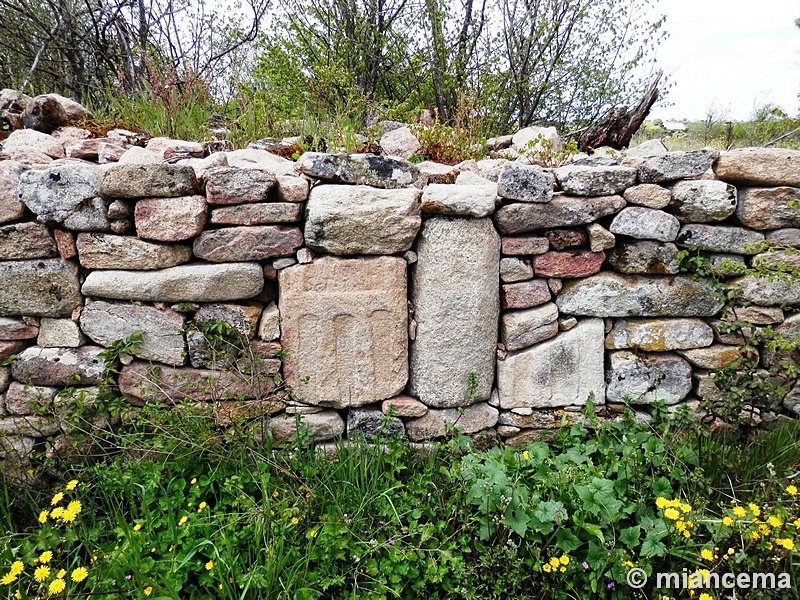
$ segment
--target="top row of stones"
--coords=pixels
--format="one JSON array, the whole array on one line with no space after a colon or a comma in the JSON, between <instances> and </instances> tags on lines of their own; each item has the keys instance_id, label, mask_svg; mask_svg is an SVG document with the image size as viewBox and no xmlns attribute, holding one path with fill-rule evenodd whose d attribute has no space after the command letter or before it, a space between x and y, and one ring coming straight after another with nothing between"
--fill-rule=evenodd
<instances>
[{"instance_id":1,"label":"top row of stones","mask_svg":"<svg viewBox=\"0 0 800 600\"><path fill-rule=\"evenodd\" d=\"M524 202L550 202L555 187L568 194L578 196L601 196L617 194L638 183L661 183L690 178L711 177L711 169L715 178L735 184L763 186L800 186L800 151L769 148L749 148L722 152L709 147L697 150L669 152L647 157L632 156L621 158L621 164L595 166L591 165L573 164L553 169L509 162L493 175L498 187L497 194L502 198ZM384 188L398 188L413 185L419 176L419 169L401 159L371 155L328 154L309 152L301 156L295 169L312 178L337 183L363 184Z\"/></svg>"}]
</instances>

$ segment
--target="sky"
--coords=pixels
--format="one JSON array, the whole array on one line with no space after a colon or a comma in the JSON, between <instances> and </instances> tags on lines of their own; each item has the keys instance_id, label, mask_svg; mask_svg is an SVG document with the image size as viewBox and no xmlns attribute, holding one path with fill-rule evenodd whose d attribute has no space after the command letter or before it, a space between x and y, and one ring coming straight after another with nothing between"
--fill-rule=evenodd
<instances>
[{"instance_id":1,"label":"sky","mask_svg":"<svg viewBox=\"0 0 800 600\"><path fill-rule=\"evenodd\" d=\"M665 102L654 107L648 118L701 120L712 110L723 120L747 120L755 107L768 102L779 106L792 117L800 113L800 29L793 22L800 17L800 2L796 0L659 0L655 9L667 17L665 27L670 35L657 49L658 63L673 83Z\"/></svg>"}]
</instances>

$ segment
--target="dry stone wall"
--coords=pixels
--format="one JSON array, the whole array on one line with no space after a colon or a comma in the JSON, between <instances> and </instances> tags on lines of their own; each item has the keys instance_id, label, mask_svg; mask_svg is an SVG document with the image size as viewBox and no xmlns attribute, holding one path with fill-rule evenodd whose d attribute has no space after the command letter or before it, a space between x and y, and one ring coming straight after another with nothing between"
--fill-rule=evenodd
<instances>
[{"instance_id":1,"label":"dry stone wall","mask_svg":"<svg viewBox=\"0 0 800 600\"><path fill-rule=\"evenodd\" d=\"M764 149L675 152L639 150L620 160L592 158L554 170L507 160L468 161L453 167L371 155L305 153L296 163L256 148L204 155L198 144L155 137L142 148L129 132L111 132L102 140L68 126L49 135L28 130L12 132L0 150L0 360L12 360L0 370L0 450L28 453L48 439L48 449L66 448L70 432L59 390L75 387L88 402L96 398L105 368L103 351L118 340L141 334L141 342L124 355L115 384L130 404L192 402L209 409L223 428L236 419L252 420L254 436L268 427L279 442L291 438L298 418L319 442L341 435L400 434L416 442L445 435L452 426L522 445L565 422L574 422L590 396L604 418L615 418L628 403L645 420L648 405L659 400L672 407L719 395L709 373L737 359L739 338L719 328L733 310L725 301L725 290L737 290L750 307L735 307L737 320L798 333L800 318L780 308L800 306L800 286L722 272L721 287L681 272L678 250L693 247L708 253L712 262L800 266L795 255L757 254L754 245L766 239L800 248L800 152ZM210 341L202 328L223 321L250 343L245 358ZM788 394L785 412L800 411L800 387Z\"/></svg>"}]
</instances>

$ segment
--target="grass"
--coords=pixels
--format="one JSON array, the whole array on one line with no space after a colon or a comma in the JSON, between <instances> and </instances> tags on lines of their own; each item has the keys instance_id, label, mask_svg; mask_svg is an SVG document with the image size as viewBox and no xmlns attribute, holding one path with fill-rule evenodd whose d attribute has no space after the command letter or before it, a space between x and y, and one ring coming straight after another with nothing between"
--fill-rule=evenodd
<instances>
[{"instance_id":1,"label":"grass","mask_svg":"<svg viewBox=\"0 0 800 600\"><path fill-rule=\"evenodd\" d=\"M800 427L794 422L744 438L731 433L714 436L695 423L655 420L651 426L632 422L600 425L588 408L585 423L561 430L551 444L533 443L522 451L499 446L480 451L458 433L422 451L402 440L338 442L326 453L307 443L302 431L287 448L255 444L244 421L220 431L212 417L148 405L103 439L104 456L65 462L42 457L36 473L24 483L6 478L0 482L0 577L9 576L12 563L19 560L24 571L0 588L0 597L46 595L62 568L65 589L52 596L92 594L100 598L536 598L645 598L623 586L631 564L651 572L696 569L797 573L798 561L787 546L800 529L800 504L791 485L800 459ZM722 518L733 516L731 500L760 507L761 518L722 525ZM734 554L707 561L696 559L702 548L730 548ZM47 578L38 583L33 575L45 551L52 551ZM749 539L770 517L782 521L771 533ZM737 598L796 597L796 586L789 595L741 595ZM685 510L676 521L664 501ZM70 574L83 567L87 579L75 583ZM82 504L74 517L66 513L76 500Z\"/></svg>"}]
</instances>

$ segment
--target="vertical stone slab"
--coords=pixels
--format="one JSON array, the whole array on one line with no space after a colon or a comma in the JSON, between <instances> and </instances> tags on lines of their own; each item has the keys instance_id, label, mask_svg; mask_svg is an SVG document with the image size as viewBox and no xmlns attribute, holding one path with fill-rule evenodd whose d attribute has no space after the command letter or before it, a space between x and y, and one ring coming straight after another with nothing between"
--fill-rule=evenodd
<instances>
[{"instance_id":1,"label":"vertical stone slab","mask_svg":"<svg viewBox=\"0 0 800 600\"><path fill-rule=\"evenodd\" d=\"M490 219L475 219L455 217L431 217L423 223L417 248L418 260L413 270L411 299L415 310L414 317L417 323L416 339L411 343L410 364L410 394L433 408L451 408L488 400L492 389L499 317L499 277L500 239ZM469 380L473 372L474 376L472 387Z\"/></svg>"},{"instance_id":2,"label":"vertical stone slab","mask_svg":"<svg viewBox=\"0 0 800 600\"><path fill-rule=\"evenodd\" d=\"M584 405L590 393L594 393L594 403L604 404L605 394L604 365L604 328L603 319L584 319L574 328L555 337L515 354L511 354L503 361L498 361L498 389L501 409L528 408L560 407L571 405Z\"/></svg>"},{"instance_id":3,"label":"vertical stone slab","mask_svg":"<svg viewBox=\"0 0 800 600\"><path fill-rule=\"evenodd\" d=\"M284 361L284 379L293 389L298 400L310 404L337 408L356 407L380 401L397 395L404 389L408 376L407 299L406 262L403 258L383 256L372 258L347 259L325 256L308 263L283 269L278 274L280 304L282 348L291 356Z\"/></svg>"}]
</instances>

